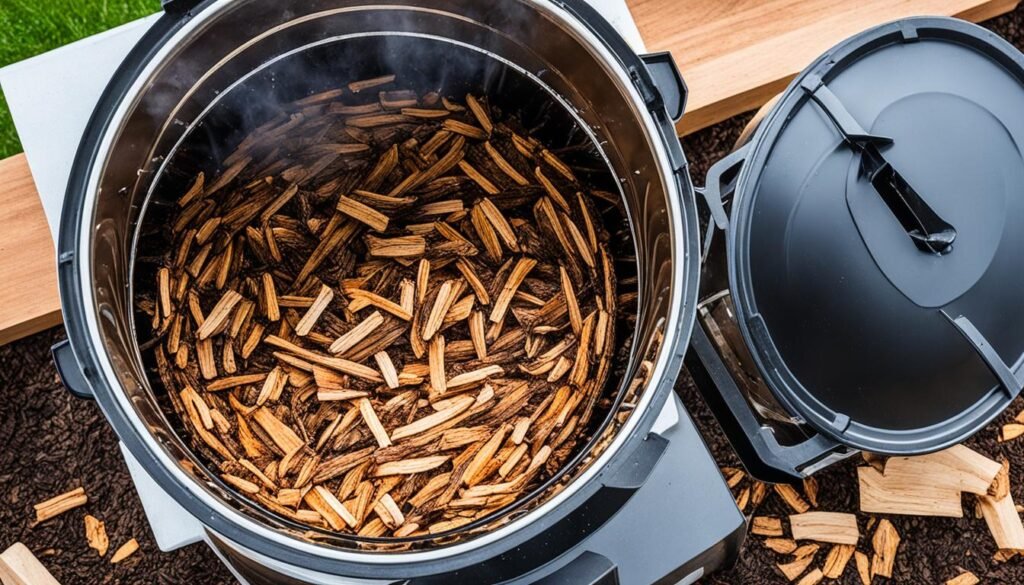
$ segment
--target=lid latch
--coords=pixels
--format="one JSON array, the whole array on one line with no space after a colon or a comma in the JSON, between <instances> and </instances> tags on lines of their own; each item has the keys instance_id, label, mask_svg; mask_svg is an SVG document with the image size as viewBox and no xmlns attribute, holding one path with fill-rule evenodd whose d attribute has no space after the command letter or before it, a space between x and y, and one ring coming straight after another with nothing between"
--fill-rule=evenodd
<instances>
[{"instance_id":1,"label":"lid latch","mask_svg":"<svg viewBox=\"0 0 1024 585\"><path fill-rule=\"evenodd\" d=\"M894 143L891 138L869 134L853 117L836 95L815 76L809 76L801 86L828 117L850 147L861 153L861 173L867 178L917 247L924 252L940 255L950 252L957 235L956 229L938 215L884 156L879 146Z\"/></svg>"}]
</instances>

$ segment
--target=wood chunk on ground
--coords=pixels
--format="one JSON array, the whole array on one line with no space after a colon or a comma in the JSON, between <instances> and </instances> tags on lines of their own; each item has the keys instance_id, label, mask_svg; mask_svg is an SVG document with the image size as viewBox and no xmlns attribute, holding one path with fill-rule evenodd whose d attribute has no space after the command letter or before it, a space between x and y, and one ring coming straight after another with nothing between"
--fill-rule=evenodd
<instances>
[{"instance_id":1,"label":"wood chunk on ground","mask_svg":"<svg viewBox=\"0 0 1024 585\"><path fill-rule=\"evenodd\" d=\"M858 574L861 581L862 585L871 585L872 577L871 566L871 562L867 554L859 551L856 551L854 556Z\"/></svg>"},{"instance_id":2,"label":"wood chunk on ground","mask_svg":"<svg viewBox=\"0 0 1024 585\"><path fill-rule=\"evenodd\" d=\"M773 486L775 491L786 503L789 507L799 514L806 512L810 509L810 505L797 491L793 486L786 484L776 484Z\"/></svg>"},{"instance_id":3,"label":"wood chunk on ground","mask_svg":"<svg viewBox=\"0 0 1024 585\"><path fill-rule=\"evenodd\" d=\"M779 537L784 535L781 519L775 517L763 516L758 516L753 518L750 530L752 534L764 536Z\"/></svg>"},{"instance_id":4,"label":"wood chunk on ground","mask_svg":"<svg viewBox=\"0 0 1024 585\"><path fill-rule=\"evenodd\" d=\"M139 545L136 539L132 538L115 551L110 560L111 564L117 564L123 561L135 553L138 549Z\"/></svg>"},{"instance_id":5,"label":"wood chunk on ground","mask_svg":"<svg viewBox=\"0 0 1024 585\"><path fill-rule=\"evenodd\" d=\"M831 579L838 579L843 574L850 559L855 551L855 546L851 545L837 544L832 547L829 552L824 563L823 572L824 576Z\"/></svg>"},{"instance_id":6,"label":"wood chunk on ground","mask_svg":"<svg viewBox=\"0 0 1024 585\"><path fill-rule=\"evenodd\" d=\"M985 494L1001 468L1001 464L963 445L956 446L931 454L909 457L892 457L885 464L884 475L897 474L907 476L927 476L931 482L939 482L943 485L959 487L960 491L978 494Z\"/></svg>"},{"instance_id":7,"label":"wood chunk on ground","mask_svg":"<svg viewBox=\"0 0 1024 585\"><path fill-rule=\"evenodd\" d=\"M809 555L795 559L788 563L781 563L777 565L780 570L789 581L793 581L805 572L814 560L814 555Z\"/></svg>"},{"instance_id":8,"label":"wood chunk on ground","mask_svg":"<svg viewBox=\"0 0 1024 585\"><path fill-rule=\"evenodd\" d=\"M895 528L888 519L883 518L879 522L872 539L874 553L871 564L872 575L891 578L897 552L901 539Z\"/></svg>"},{"instance_id":9,"label":"wood chunk on ground","mask_svg":"<svg viewBox=\"0 0 1024 585\"><path fill-rule=\"evenodd\" d=\"M1024 526L1013 502L1012 495L1008 494L999 500L989 496L978 496L979 504L983 516L997 546L1001 550L1006 549L1019 551L1024 549Z\"/></svg>"},{"instance_id":10,"label":"wood chunk on ground","mask_svg":"<svg viewBox=\"0 0 1024 585\"><path fill-rule=\"evenodd\" d=\"M883 474L869 466L857 467L861 512L873 513L925 516L954 517L958 518L963 516L959 482L947 474L948 468L941 466L933 468L938 475L934 475L923 470L920 474L910 475L894 471L891 466L887 466L887 472ZM951 481L957 485L950 485Z\"/></svg>"},{"instance_id":11,"label":"wood chunk on ground","mask_svg":"<svg viewBox=\"0 0 1024 585\"><path fill-rule=\"evenodd\" d=\"M0 581L7 585L60 585L58 581L52 576L42 564L23 543L17 542L0 554Z\"/></svg>"},{"instance_id":12,"label":"wood chunk on ground","mask_svg":"<svg viewBox=\"0 0 1024 585\"><path fill-rule=\"evenodd\" d=\"M35 510L37 523L43 522L87 503L88 497L83 487L79 487L39 503L33 506Z\"/></svg>"},{"instance_id":13,"label":"wood chunk on ground","mask_svg":"<svg viewBox=\"0 0 1024 585\"><path fill-rule=\"evenodd\" d=\"M1016 423L1010 423L1002 426L999 435L999 442L1006 442L1017 438L1024 434L1024 424Z\"/></svg>"},{"instance_id":14,"label":"wood chunk on ground","mask_svg":"<svg viewBox=\"0 0 1024 585\"><path fill-rule=\"evenodd\" d=\"M766 547L780 554L788 554L792 553L797 549L797 545L794 540L785 538L767 538L764 543Z\"/></svg>"},{"instance_id":15,"label":"wood chunk on ground","mask_svg":"<svg viewBox=\"0 0 1024 585\"><path fill-rule=\"evenodd\" d=\"M809 540L826 543L856 545L859 538L859 531L856 518L853 514L843 513L814 511L789 516L792 535L795 540Z\"/></svg>"},{"instance_id":16,"label":"wood chunk on ground","mask_svg":"<svg viewBox=\"0 0 1024 585\"><path fill-rule=\"evenodd\" d=\"M96 550L101 557L105 555L109 547L109 540L105 528L105 524L96 517L87 514L84 519L85 535L88 543L90 547Z\"/></svg>"}]
</instances>

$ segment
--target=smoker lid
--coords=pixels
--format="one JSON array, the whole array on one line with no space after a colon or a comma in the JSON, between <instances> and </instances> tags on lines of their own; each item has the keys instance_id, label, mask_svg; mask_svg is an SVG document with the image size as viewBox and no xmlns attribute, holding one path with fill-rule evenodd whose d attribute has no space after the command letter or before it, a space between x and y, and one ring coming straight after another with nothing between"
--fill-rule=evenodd
<instances>
[{"instance_id":1,"label":"smoker lid","mask_svg":"<svg viewBox=\"0 0 1024 585\"><path fill-rule=\"evenodd\" d=\"M818 430L854 447L885 453L922 453L959 442L997 415L1021 391L1024 350L1024 162L1024 55L989 31L955 19L923 18L900 21L869 30L834 48L798 76L756 134L738 182L730 237L731 275L742 328L762 370L785 405Z\"/></svg>"}]
</instances>

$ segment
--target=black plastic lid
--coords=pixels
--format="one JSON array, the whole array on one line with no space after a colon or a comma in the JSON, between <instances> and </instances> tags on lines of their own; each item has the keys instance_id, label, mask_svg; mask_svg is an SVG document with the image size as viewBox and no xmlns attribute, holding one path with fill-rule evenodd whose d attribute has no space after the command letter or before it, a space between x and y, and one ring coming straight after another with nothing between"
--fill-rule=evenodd
<instances>
[{"instance_id":1,"label":"black plastic lid","mask_svg":"<svg viewBox=\"0 0 1024 585\"><path fill-rule=\"evenodd\" d=\"M848 445L876 452L898 454L927 452L960 442L1001 412L1021 390L1024 349L1024 157L1024 55L985 29L954 19L922 18L900 21L869 30L832 49L797 78L759 128L738 181L730 236L731 276L741 327L768 381L788 409L820 431Z\"/></svg>"}]
</instances>

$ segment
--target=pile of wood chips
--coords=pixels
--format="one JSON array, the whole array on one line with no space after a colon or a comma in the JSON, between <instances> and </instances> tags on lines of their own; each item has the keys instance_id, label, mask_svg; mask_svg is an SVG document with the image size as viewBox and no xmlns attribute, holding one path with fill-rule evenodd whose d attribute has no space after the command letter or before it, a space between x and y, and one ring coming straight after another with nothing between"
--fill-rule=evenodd
<instances>
[{"instance_id":1,"label":"pile of wood chips","mask_svg":"<svg viewBox=\"0 0 1024 585\"><path fill-rule=\"evenodd\" d=\"M84 506L89 503L89 497L83 487L78 487L38 503L33 506L36 516L32 526L40 524L70 511ZM105 557L109 549L109 540L104 522L90 514L85 514L84 519L84 535L90 547L97 551L100 557ZM113 554L110 559L111 564L118 564L134 554L140 548L136 538L131 538L120 546Z\"/></svg>"},{"instance_id":2,"label":"pile of wood chips","mask_svg":"<svg viewBox=\"0 0 1024 585\"><path fill-rule=\"evenodd\" d=\"M471 94L462 103L430 93L394 88L394 75L354 83L299 100L243 140L210 181L200 172L178 200L154 282L138 284L138 306L151 320L155 336L142 345L152 351L158 374L197 449L213 462L226 484L270 510L307 525L369 537L416 537L448 532L509 507L558 471L583 441L608 379L620 302L603 214L616 210L618 196L588 188L559 156Z\"/></svg>"},{"instance_id":3,"label":"pile of wood chips","mask_svg":"<svg viewBox=\"0 0 1024 585\"><path fill-rule=\"evenodd\" d=\"M795 514L788 516L789 536L783 518L754 515L751 522L750 533L765 537L764 546L787 558L776 566L785 578L800 585L814 585L825 579L840 579L852 558L862 585L870 585L874 578L891 578L901 538L891 522L878 514L963 517L962 495L973 495L976 518L984 518L996 544L995 562L1003 562L1024 552L1024 526L1020 517L1021 507L1014 504L1010 491L1008 462L997 462L961 445L939 452L922 456L885 458L866 453L862 455L866 464L858 468L860 509L867 517L862 519L853 514L811 510L818 507L818 482L813 478L804 479L802 492L791 485L767 485L748 478L742 469L726 467L722 470L741 510L754 513L772 490ZM947 585L974 585L981 581L972 573L964 571L947 581ZM831 545L825 559L816 568L816 556L822 544ZM872 535L870 542L861 542L860 524ZM871 550L856 550L862 544Z\"/></svg>"}]
</instances>

